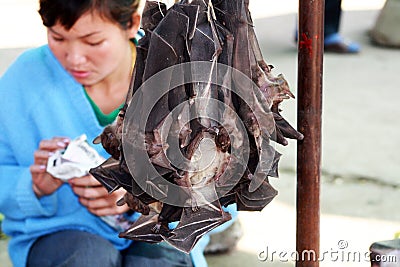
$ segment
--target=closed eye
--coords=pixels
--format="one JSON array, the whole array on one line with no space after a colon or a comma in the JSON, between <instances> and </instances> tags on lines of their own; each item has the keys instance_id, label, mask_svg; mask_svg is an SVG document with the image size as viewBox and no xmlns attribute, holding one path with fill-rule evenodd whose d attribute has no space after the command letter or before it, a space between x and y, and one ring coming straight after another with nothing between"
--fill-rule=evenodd
<instances>
[{"instance_id":1,"label":"closed eye","mask_svg":"<svg viewBox=\"0 0 400 267\"><path fill-rule=\"evenodd\" d=\"M65 40L63 39L65 38L59 37L52 36L52 39L57 42L61 42Z\"/></svg>"},{"instance_id":2,"label":"closed eye","mask_svg":"<svg viewBox=\"0 0 400 267\"><path fill-rule=\"evenodd\" d=\"M88 45L93 46L97 46L103 43L103 40L96 42L87 42Z\"/></svg>"}]
</instances>

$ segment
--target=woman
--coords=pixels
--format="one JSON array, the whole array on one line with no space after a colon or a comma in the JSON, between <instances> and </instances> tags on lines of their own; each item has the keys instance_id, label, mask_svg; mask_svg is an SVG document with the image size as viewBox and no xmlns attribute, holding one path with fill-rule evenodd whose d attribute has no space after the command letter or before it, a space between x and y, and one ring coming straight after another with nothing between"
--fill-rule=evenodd
<instances>
[{"instance_id":1,"label":"woman","mask_svg":"<svg viewBox=\"0 0 400 267\"><path fill-rule=\"evenodd\" d=\"M135 58L135 48L132 42L138 31L140 20L137 0L40 0L40 14L48 33L48 44L25 52L13 63L0 80L0 167L0 212L4 214L3 231L12 238L9 243L10 256L14 266L188 266L192 264L189 256L165 245L152 245L119 238L117 226L106 222L103 216L124 215L117 218L136 219L137 214L129 214L127 205L119 207L114 204L124 194L123 189L110 194L90 175L71 179L67 183L50 175L46 170L47 159L57 150L65 148L70 140L85 133L90 141L102 132L104 126L113 122L125 99ZM95 148L104 158L110 157L98 144ZM17 110L11 115L10 110Z\"/></svg>"}]
</instances>

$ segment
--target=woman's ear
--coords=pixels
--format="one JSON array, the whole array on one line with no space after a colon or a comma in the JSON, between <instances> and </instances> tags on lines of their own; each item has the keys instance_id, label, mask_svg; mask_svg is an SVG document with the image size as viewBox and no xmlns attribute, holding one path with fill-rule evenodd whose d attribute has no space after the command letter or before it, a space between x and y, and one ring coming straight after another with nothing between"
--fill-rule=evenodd
<instances>
[{"instance_id":1,"label":"woman's ear","mask_svg":"<svg viewBox=\"0 0 400 267\"><path fill-rule=\"evenodd\" d=\"M132 14L131 23L130 27L128 29L129 39L134 38L135 38L140 26L141 18L140 14L136 12Z\"/></svg>"}]
</instances>

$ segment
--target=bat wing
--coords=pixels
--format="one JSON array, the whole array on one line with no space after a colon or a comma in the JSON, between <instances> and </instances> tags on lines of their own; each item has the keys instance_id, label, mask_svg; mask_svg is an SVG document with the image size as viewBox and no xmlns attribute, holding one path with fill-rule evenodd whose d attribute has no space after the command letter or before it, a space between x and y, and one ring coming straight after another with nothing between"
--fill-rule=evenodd
<instances>
[{"instance_id":1,"label":"bat wing","mask_svg":"<svg viewBox=\"0 0 400 267\"><path fill-rule=\"evenodd\" d=\"M180 221L176 228L171 232L169 237L164 237L164 240L176 248L186 253L189 253L200 239L200 238L213 229L231 219L231 215L221 209L221 207L218 201L202 206L201 206L195 211L190 207L185 207L183 209Z\"/></svg>"},{"instance_id":2,"label":"bat wing","mask_svg":"<svg viewBox=\"0 0 400 267\"><path fill-rule=\"evenodd\" d=\"M163 241L162 235L168 235L169 230L167 226L159 223L158 218L158 214L153 212L148 215L144 215L140 216L136 222L126 231L119 234L119 237L123 238L132 239L130 240L140 241L152 243L157 243Z\"/></svg>"},{"instance_id":3,"label":"bat wing","mask_svg":"<svg viewBox=\"0 0 400 267\"><path fill-rule=\"evenodd\" d=\"M240 189L237 195L237 209L245 211L260 211L267 205L268 205L277 194L277 192L265 179L255 191L250 192L248 183L244 183L240 185Z\"/></svg>"},{"instance_id":4,"label":"bat wing","mask_svg":"<svg viewBox=\"0 0 400 267\"><path fill-rule=\"evenodd\" d=\"M274 158L272 164L272 165L269 172L268 171L268 176L274 177L278 178L279 177L278 170L278 166L280 158L283 155L276 151L275 150Z\"/></svg>"},{"instance_id":5,"label":"bat wing","mask_svg":"<svg viewBox=\"0 0 400 267\"><path fill-rule=\"evenodd\" d=\"M89 173L103 185L107 190L110 193L121 187L115 179L113 175L111 175L110 170L114 169L119 168L119 161L115 160L115 159L111 157L108 159L100 165L96 167L89 170Z\"/></svg>"},{"instance_id":6,"label":"bat wing","mask_svg":"<svg viewBox=\"0 0 400 267\"><path fill-rule=\"evenodd\" d=\"M142 21L141 21L143 29L146 31L152 31L159 23L167 12L167 8L165 4L161 2L150 1L146 1L143 9L142 16Z\"/></svg>"},{"instance_id":7,"label":"bat wing","mask_svg":"<svg viewBox=\"0 0 400 267\"><path fill-rule=\"evenodd\" d=\"M250 183L248 190L251 192L255 191L259 187L261 186L263 181L267 179L267 175L270 173L273 168L277 166L280 156L280 154L269 144L269 140L261 136L256 140L259 153L259 161L256 169Z\"/></svg>"}]
</instances>

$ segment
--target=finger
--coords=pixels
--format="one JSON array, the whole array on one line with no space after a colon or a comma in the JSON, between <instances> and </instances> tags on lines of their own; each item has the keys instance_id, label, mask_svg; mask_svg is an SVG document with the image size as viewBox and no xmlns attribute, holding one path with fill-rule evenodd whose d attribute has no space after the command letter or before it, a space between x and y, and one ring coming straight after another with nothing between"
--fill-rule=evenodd
<instances>
[{"instance_id":1,"label":"finger","mask_svg":"<svg viewBox=\"0 0 400 267\"><path fill-rule=\"evenodd\" d=\"M84 176L70 179L69 182L71 185L76 186L90 186L94 187L98 186L102 186L100 182L96 180L93 176L89 175Z\"/></svg>"},{"instance_id":2,"label":"finger","mask_svg":"<svg viewBox=\"0 0 400 267\"><path fill-rule=\"evenodd\" d=\"M117 206L113 199L103 198L92 199L88 198L79 198L80 203L89 209L95 210L97 209L112 208L116 208Z\"/></svg>"},{"instance_id":3,"label":"finger","mask_svg":"<svg viewBox=\"0 0 400 267\"><path fill-rule=\"evenodd\" d=\"M46 171L46 167L45 165L35 164L33 165L31 165L30 168L30 172L33 173L37 174L40 173L45 173Z\"/></svg>"},{"instance_id":4,"label":"finger","mask_svg":"<svg viewBox=\"0 0 400 267\"><path fill-rule=\"evenodd\" d=\"M61 186L63 182L59 179L54 178L53 176L46 172L42 173L32 173L32 185L35 193L38 197L41 196L51 194Z\"/></svg>"},{"instance_id":5,"label":"finger","mask_svg":"<svg viewBox=\"0 0 400 267\"><path fill-rule=\"evenodd\" d=\"M98 216L105 216L121 214L126 212L130 210L129 209L127 206L124 206L120 207L110 207L94 209L95 208L88 208L89 212L90 212Z\"/></svg>"},{"instance_id":6,"label":"finger","mask_svg":"<svg viewBox=\"0 0 400 267\"><path fill-rule=\"evenodd\" d=\"M43 196L46 194L41 190L33 183L32 186L32 188L35 194L38 198Z\"/></svg>"},{"instance_id":7,"label":"finger","mask_svg":"<svg viewBox=\"0 0 400 267\"><path fill-rule=\"evenodd\" d=\"M39 186L45 186L51 184L62 184L63 182L63 181L54 177L50 174L45 171L44 172L32 173L32 182Z\"/></svg>"},{"instance_id":8,"label":"finger","mask_svg":"<svg viewBox=\"0 0 400 267\"><path fill-rule=\"evenodd\" d=\"M34 152L34 163L36 164L43 165L47 164L48 158L53 155L54 155L54 152L49 151L45 150L38 150Z\"/></svg>"},{"instance_id":9,"label":"finger","mask_svg":"<svg viewBox=\"0 0 400 267\"><path fill-rule=\"evenodd\" d=\"M60 141L65 143L68 144L70 143L71 139L68 137L58 136L53 137L51 140Z\"/></svg>"},{"instance_id":10,"label":"finger","mask_svg":"<svg viewBox=\"0 0 400 267\"><path fill-rule=\"evenodd\" d=\"M125 190L121 189L116 191L111 194L109 194L105 188L101 188L106 195L98 198L82 197L79 199L81 203L89 209L89 208L94 209L98 209L110 207L114 208L119 207L123 209L121 210L129 209L127 205L123 205L119 206L115 203L127 192ZM90 195L94 192L90 192L86 195ZM87 189L88 191L89 192L89 189Z\"/></svg>"},{"instance_id":11,"label":"finger","mask_svg":"<svg viewBox=\"0 0 400 267\"><path fill-rule=\"evenodd\" d=\"M100 187L94 187L76 186L72 186L72 188L75 194L76 194L80 197L88 199L94 199L107 197L109 195L107 190L103 187L99 186Z\"/></svg>"},{"instance_id":12,"label":"finger","mask_svg":"<svg viewBox=\"0 0 400 267\"><path fill-rule=\"evenodd\" d=\"M50 140L42 140L39 144L39 150L47 150L52 151L64 148L69 144L70 140L67 138L56 137Z\"/></svg>"}]
</instances>

